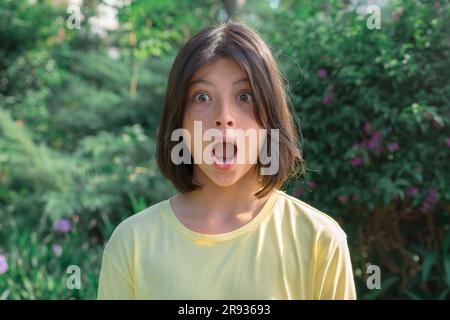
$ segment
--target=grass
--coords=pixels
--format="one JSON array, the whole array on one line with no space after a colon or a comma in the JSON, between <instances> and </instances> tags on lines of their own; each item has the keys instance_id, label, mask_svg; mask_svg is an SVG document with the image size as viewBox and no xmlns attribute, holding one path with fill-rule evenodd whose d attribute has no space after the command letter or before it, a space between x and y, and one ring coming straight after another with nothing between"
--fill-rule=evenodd
<instances>
[{"instance_id":1,"label":"grass","mask_svg":"<svg viewBox=\"0 0 450 320\"><path fill-rule=\"evenodd\" d=\"M36 212L30 213L28 208L20 210L29 214L16 215L12 213L19 210L7 209L0 209L0 255L5 256L8 266L8 270L0 276L0 300L9 299L15 300L20 299L96 299L101 261L104 246L103 239L109 239L117 223L110 220L109 216L105 212L99 213L99 220L83 217L75 216L70 219L72 229L67 233L62 233L54 230L51 217L42 215L36 219ZM69 289L66 283L73 273L67 273L67 268L72 265L80 267L81 289ZM133 193L129 193L129 199L134 213L145 209L148 205L143 197L136 197ZM54 245L60 246L61 252L54 251ZM123 215L122 220L127 217Z\"/></svg>"},{"instance_id":2,"label":"grass","mask_svg":"<svg viewBox=\"0 0 450 320\"><path fill-rule=\"evenodd\" d=\"M72 230L66 234L59 233L53 230L50 219L43 218L39 221L26 221L26 217L15 217L2 210L0 214L0 254L5 256L8 266L8 270L0 276L0 299L95 299L98 285L98 277L101 264L103 245L91 240L86 242L88 229L79 221L72 219ZM81 271L81 289L67 289L66 282L69 276L66 271L70 265L78 265ZM60 256L53 249L53 245L60 245L62 249Z\"/></svg>"}]
</instances>

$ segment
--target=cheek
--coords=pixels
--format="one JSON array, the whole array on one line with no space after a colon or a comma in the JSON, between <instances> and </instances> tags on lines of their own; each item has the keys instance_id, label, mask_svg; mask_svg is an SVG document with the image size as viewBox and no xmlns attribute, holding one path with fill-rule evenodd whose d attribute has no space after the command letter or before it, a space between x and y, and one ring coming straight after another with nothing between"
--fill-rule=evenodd
<instances>
[{"instance_id":1,"label":"cheek","mask_svg":"<svg viewBox=\"0 0 450 320\"><path fill-rule=\"evenodd\" d=\"M190 116L188 112L184 112L186 113L183 115L182 126L182 127L185 131L183 139L190 154L192 155L193 137L194 130L190 120Z\"/></svg>"},{"instance_id":2,"label":"cheek","mask_svg":"<svg viewBox=\"0 0 450 320\"><path fill-rule=\"evenodd\" d=\"M186 106L184 110L183 118L182 123L182 127L186 129L189 129L191 121L191 112L189 106Z\"/></svg>"},{"instance_id":3,"label":"cheek","mask_svg":"<svg viewBox=\"0 0 450 320\"><path fill-rule=\"evenodd\" d=\"M240 109L239 117L240 123L242 127L260 129L258 128L262 128L262 127L259 122L259 118L255 113L253 106L247 106L244 108ZM258 112L257 109L256 112Z\"/></svg>"},{"instance_id":4,"label":"cheek","mask_svg":"<svg viewBox=\"0 0 450 320\"><path fill-rule=\"evenodd\" d=\"M204 111L196 109L195 106L191 106L186 109L183 121L183 127L185 128L190 127L193 131L194 125L194 121L201 121L204 128L207 123L207 121L209 118L208 114Z\"/></svg>"},{"instance_id":5,"label":"cheek","mask_svg":"<svg viewBox=\"0 0 450 320\"><path fill-rule=\"evenodd\" d=\"M182 128L188 131L189 135L186 139L186 145L191 155L194 160L194 163L199 163L201 160L203 163L202 156L202 148L196 148L199 144L202 145L202 134L198 135L194 135L195 129L194 125L194 121L202 121L202 125L205 122L194 112L186 111L182 123ZM199 140L201 142L196 142L195 139Z\"/></svg>"},{"instance_id":6,"label":"cheek","mask_svg":"<svg viewBox=\"0 0 450 320\"><path fill-rule=\"evenodd\" d=\"M258 162L257 160L264 144L266 137L264 133L264 132L259 130L260 128L258 127L254 129L256 130L255 138L251 137L248 138L247 150L246 151L248 154L249 163L252 164L257 164Z\"/></svg>"},{"instance_id":7,"label":"cheek","mask_svg":"<svg viewBox=\"0 0 450 320\"><path fill-rule=\"evenodd\" d=\"M240 149L238 157L244 162L239 162L247 165L254 165L258 163L257 159L266 139L266 134L261 126L255 121L249 121L245 122L241 122L240 127L245 133L245 138L243 141L244 143Z\"/></svg>"}]
</instances>

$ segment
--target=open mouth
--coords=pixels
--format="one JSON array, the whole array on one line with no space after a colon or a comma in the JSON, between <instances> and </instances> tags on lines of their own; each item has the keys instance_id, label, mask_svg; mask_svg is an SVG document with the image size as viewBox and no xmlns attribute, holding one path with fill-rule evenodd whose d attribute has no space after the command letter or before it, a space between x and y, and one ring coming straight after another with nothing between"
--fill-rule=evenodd
<instances>
[{"instance_id":1,"label":"open mouth","mask_svg":"<svg viewBox=\"0 0 450 320\"><path fill-rule=\"evenodd\" d=\"M231 163L235 157L237 153L237 147L234 143L229 141L228 142L222 141L224 142L218 142L214 147L212 151L213 157L217 160L222 163Z\"/></svg>"}]
</instances>

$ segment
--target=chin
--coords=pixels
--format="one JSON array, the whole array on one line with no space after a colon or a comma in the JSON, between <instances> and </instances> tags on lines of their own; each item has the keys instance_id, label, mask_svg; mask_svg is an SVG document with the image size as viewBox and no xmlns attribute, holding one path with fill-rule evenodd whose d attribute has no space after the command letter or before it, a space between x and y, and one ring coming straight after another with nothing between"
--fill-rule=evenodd
<instances>
[{"instance_id":1,"label":"chin","mask_svg":"<svg viewBox=\"0 0 450 320\"><path fill-rule=\"evenodd\" d=\"M211 179L211 180L216 186L224 188L230 187L236 184L238 180L226 181L225 181L218 179Z\"/></svg>"},{"instance_id":2,"label":"chin","mask_svg":"<svg viewBox=\"0 0 450 320\"><path fill-rule=\"evenodd\" d=\"M238 165L238 166L227 172L223 172L219 171L214 168L207 168L212 170L207 171L206 175L211 182L220 187L230 187L234 185L246 176L249 172L252 166L245 166L243 167Z\"/></svg>"},{"instance_id":3,"label":"chin","mask_svg":"<svg viewBox=\"0 0 450 320\"><path fill-rule=\"evenodd\" d=\"M242 177L242 176L234 174L227 173L227 174L213 172L207 175L210 181L216 185L220 187L228 187L232 186L238 182Z\"/></svg>"}]
</instances>

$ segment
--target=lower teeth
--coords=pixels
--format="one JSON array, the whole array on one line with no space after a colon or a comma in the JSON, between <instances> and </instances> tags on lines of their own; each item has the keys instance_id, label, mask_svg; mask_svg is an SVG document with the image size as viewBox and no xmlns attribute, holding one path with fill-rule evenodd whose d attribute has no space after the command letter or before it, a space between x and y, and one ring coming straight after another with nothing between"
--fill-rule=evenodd
<instances>
[{"instance_id":1,"label":"lower teeth","mask_svg":"<svg viewBox=\"0 0 450 320\"><path fill-rule=\"evenodd\" d=\"M220 162L218 163L227 164L232 163L232 162L234 158L235 157L230 157L232 158L221 158L223 159L215 158Z\"/></svg>"}]
</instances>

